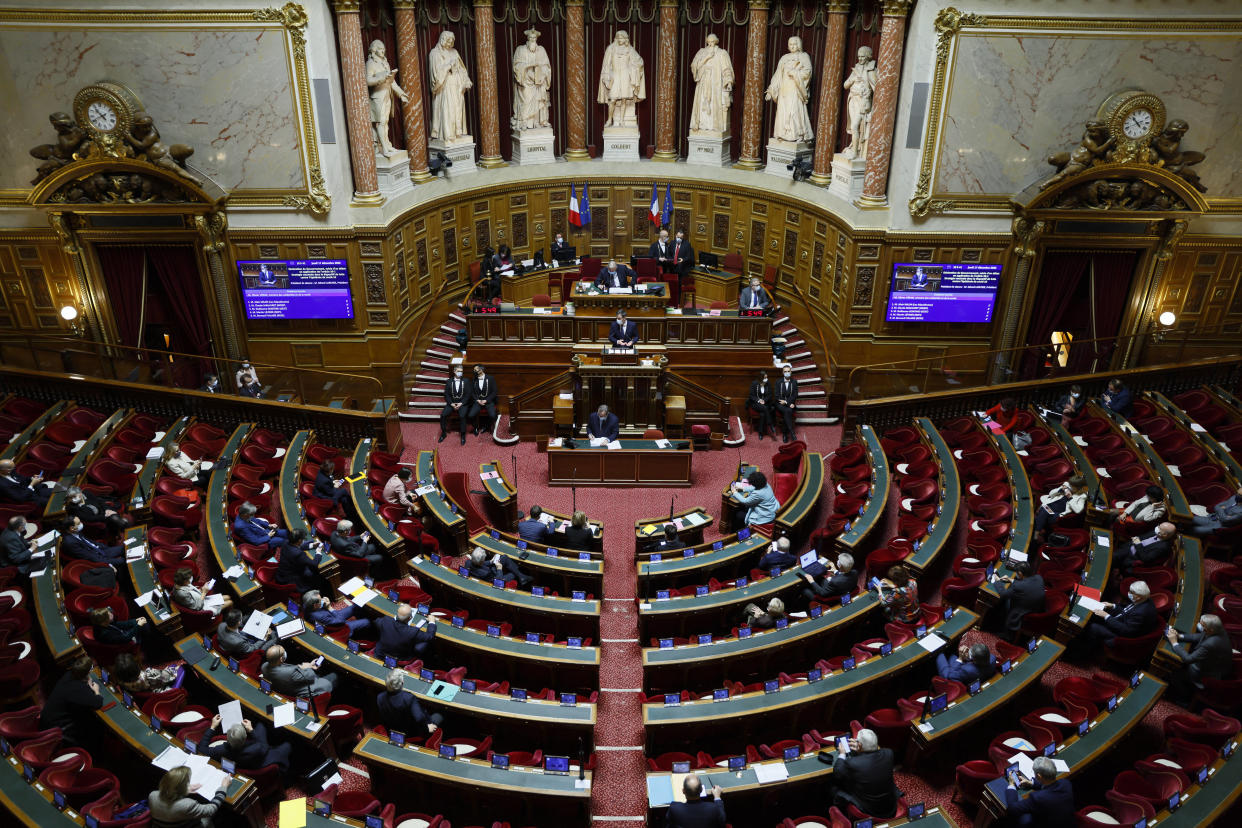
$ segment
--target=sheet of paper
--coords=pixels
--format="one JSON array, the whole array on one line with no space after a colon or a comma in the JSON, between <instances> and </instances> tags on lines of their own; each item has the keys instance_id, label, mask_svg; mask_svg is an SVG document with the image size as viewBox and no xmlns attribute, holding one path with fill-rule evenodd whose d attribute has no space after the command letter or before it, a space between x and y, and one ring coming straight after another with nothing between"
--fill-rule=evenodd
<instances>
[{"instance_id":1,"label":"sheet of paper","mask_svg":"<svg viewBox=\"0 0 1242 828\"><path fill-rule=\"evenodd\" d=\"M563 392L558 394L558 398L564 400L572 401L574 397L572 392Z\"/></svg>"},{"instance_id":2,"label":"sheet of paper","mask_svg":"<svg viewBox=\"0 0 1242 828\"><path fill-rule=\"evenodd\" d=\"M305 828L307 817L307 812L305 799L299 799L287 800L280 803L278 823L278 828Z\"/></svg>"},{"instance_id":3,"label":"sheet of paper","mask_svg":"<svg viewBox=\"0 0 1242 828\"><path fill-rule=\"evenodd\" d=\"M655 441L658 448L668 448L672 445L670 441L666 439L659 439Z\"/></svg>"},{"instance_id":4,"label":"sheet of paper","mask_svg":"<svg viewBox=\"0 0 1242 828\"><path fill-rule=\"evenodd\" d=\"M615 440L606 443L608 449L611 450L621 449L622 447L621 443L617 440Z\"/></svg>"},{"instance_id":5,"label":"sheet of paper","mask_svg":"<svg viewBox=\"0 0 1242 828\"><path fill-rule=\"evenodd\" d=\"M673 799L672 775L647 776L647 782L649 806L654 807L662 807L671 804Z\"/></svg>"},{"instance_id":6,"label":"sheet of paper","mask_svg":"<svg viewBox=\"0 0 1242 828\"><path fill-rule=\"evenodd\" d=\"M52 542L56 537L58 533L54 530L50 530L37 538L37 546L43 546Z\"/></svg>"},{"instance_id":7,"label":"sheet of paper","mask_svg":"<svg viewBox=\"0 0 1242 828\"><path fill-rule=\"evenodd\" d=\"M138 595L135 599L135 605L141 608L146 606L152 602L154 594L154 590L149 591Z\"/></svg>"},{"instance_id":8,"label":"sheet of paper","mask_svg":"<svg viewBox=\"0 0 1242 828\"><path fill-rule=\"evenodd\" d=\"M284 704L273 707L273 725L276 727L282 727L292 725L296 717L296 707L294 702Z\"/></svg>"},{"instance_id":9,"label":"sheet of paper","mask_svg":"<svg viewBox=\"0 0 1242 828\"><path fill-rule=\"evenodd\" d=\"M788 769L784 762L767 762L755 764L752 767L758 781L761 785L767 783L783 781L789 778Z\"/></svg>"},{"instance_id":10,"label":"sheet of paper","mask_svg":"<svg viewBox=\"0 0 1242 828\"><path fill-rule=\"evenodd\" d=\"M225 596L221 594L210 594L204 597L203 606L204 610L211 612L216 613L223 607Z\"/></svg>"},{"instance_id":11,"label":"sheet of paper","mask_svg":"<svg viewBox=\"0 0 1242 828\"><path fill-rule=\"evenodd\" d=\"M1088 443L1082 436L1075 435L1073 438L1075 442L1080 446L1086 447Z\"/></svg>"},{"instance_id":12,"label":"sheet of paper","mask_svg":"<svg viewBox=\"0 0 1242 828\"><path fill-rule=\"evenodd\" d=\"M1061 759L1053 758L1052 761L1058 773L1069 773L1070 767L1067 762Z\"/></svg>"},{"instance_id":13,"label":"sheet of paper","mask_svg":"<svg viewBox=\"0 0 1242 828\"><path fill-rule=\"evenodd\" d=\"M1202 433L1206 432L1206 429L1198 423L1191 423L1190 427L1192 431Z\"/></svg>"},{"instance_id":14,"label":"sheet of paper","mask_svg":"<svg viewBox=\"0 0 1242 828\"><path fill-rule=\"evenodd\" d=\"M1196 516L1204 517L1209 514L1208 510L1205 506L1198 504L1190 504L1189 508L1192 514Z\"/></svg>"},{"instance_id":15,"label":"sheet of paper","mask_svg":"<svg viewBox=\"0 0 1242 828\"><path fill-rule=\"evenodd\" d=\"M552 312L550 308L544 307L536 307L532 309L534 314L543 315L549 314Z\"/></svg>"},{"instance_id":16,"label":"sheet of paper","mask_svg":"<svg viewBox=\"0 0 1242 828\"><path fill-rule=\"evenodd\" d=\"M353 577L341 584L338 588L340 592L346 595L352 595L360 590L365 588L365 584L360 577Z\"/></svg>"},{"instance_id":17,"label":"sheet of paper","mask_svg":"<svg viewBox=\"0 0 1242 828\"><path fill-rule=\"evenodd\" d=\"M595 447L603 446L608 444L607 438L590 438L590 446Z\"/></svg>"},{"instance_id":18,"label":"sheet of paper","mask_svg":"<svg viewBox=\"0 0 1242 828\"><path fill-rule=\"evenodd\" d=\"M162 457L164 453L164 449L158 445L148 450L145 456L148 459L158 459Z\"/></svg>"},{"instance_id":19,"label":"sheet of paper","mask_svg":"<svg viewBox=\"0 0 1242 828\"><path fill-rule=\"evenodd\" d=\"M261 641L265 639L272 622L272 617L255 609L246 621L242 629L243 633L251 636Z\"/></svg>"},{"instance_id":20,"label":"sheet of paper","mask_svg":"<svg viewBox=\"0 0 1242 828\"><path fill-rule=\"evenodd\" d=\"M918 640L919 645L929 652L935 652L948 644L946 640L935 633L930 633Z\"/></svg>"},{"instance_id":21,"label":"sheet of paper","mask_svg":"<svg viewBox=\"0 0 1242 828\"><path fill-rule=\"evenodd\" d=\"M416 488L414 492L417 496L422 497L437 491L436 487L433 485L424 485Z\"/></svg>"},{"instance_id":22,"label":"sheet of paper","mask_svg":"<svg viewBox=\"0 0 1242 828\"><path fill-rule=\"evenodd\" d=\"M239 700L232 700L223 704L218 707L218 712L221 717L220 728L221 732L227 732L229 728L236 724L242 723L243 717L241 704Z\"/></svg>"},{"instance_id":23,"label":"sheet of paper","mask_svg":"<svg viewBox=\"0 0 1242 828\"><path fill-rule=\"evenodd\" d=\"M167 771L185 764L189 755L179 747L169 745L169 747L153 758L151 764L159 769Z\"/></svg>"},{"instance_id":24,"label":"sheet of paper","mask_svg":"<svg viewBox=\"0 0 1242 828\"><path fill-rule=\"evenodd\" d=\"M145 557L145 547L135 547L126 550L126 562L135 562L143 560Z\"/></svg>"},{"instance_id":25,"label":"sheet of paper","mask_svg":"<svg viewBox=\"0 0 1242 828\"><path fill-rule=\"evenodd\" d=\"M214 467L214 463L211 461L203 461L200 468L204 471L210 471Z\"/></svg>"},{"instance_id":26,"label":"sheet of paper","mask_svg":"<svg viewBox=\"0 0 1242 828\"><path fill-rule=\"evenodd\" d=\"M351 598L352 603L357 606L361 607L366 605L373 599L380 595L376 590L365 588L354 594Z\"/></svg>"},{"instance_id":27,"label":"sheet of paper","mask_svg":"<svg viewBox=\"0 0 1242 828\"><path fill-rule=\"evenodd\" d=\"M497 479L500 476L498 472L494 470L489 471L480 473L480 479L483 480Z\"/></svg>"},{"instance_id":28,"label":"sheet of paper","mask_svg":"<svg viewBox=\"0 0 1242 828\"><path fill-rule=\"evenodd\" d=\"M1096 537L1097 542L1103 547L1107 548L1111 546L1111 541L1110 536L1102 534Z\"/></svg>"},{"instance_id":29,"label":"sheet of paper","mask_svg":"<svg viewBox=\"0 0 1242 828\"><path fill-rule=\"evenodd\" d=\"M233 579L240 578L244 572L243 566L239 564L235 564L222 573L226 579Z\"/></svg>"},{"instance_id":30,"label":"sheet of paper","mask_svg":"<svg viewBox=\"0 0 1242 828\"><path fill-rule=\"evenodd\" d=\"M162 441L167 432L164 431L156 431L153 436L152 442L158 442Z\"/></svg>"},{"instance_id":31,"label":"sheet of paper","mask_svg":"<svg viewBox=\"0 0 1242 828\"><path fill-rule=\"evenodd\" d=\"M1079 596L1077 603L1078 607L1088 612L1092 612L1103 609L1103 603L1095 599L1084 596Z\"/></svg>"},{"instance_id":32,"label":"sheet of paper","mask_svg":"<svg viewBox=\"0 0 1242 828\"><path fill-rule=\"evenodd\" d=\"M929 722L923 722L918 724L918 728L921 732L925 733L929 733L933 731L934 726L932 722L928 721Z\"/></svg>"},{"instance_id":33,"label":"sheet of paper","mask_svg":"<svg viewBox=\"0 0 1242 828\"><path fill-rule=\"evenodd\" d=\"M1010 764L1014 763L1018 764L1018 771L1029 779L1034 779L1033 759L1022 752L1008 759Z\"/></svg>"},{"instance_id":34,"label":"sheet of paper","mask_svg":"<svg viewBox=\"0 0 1242 828\"><path fill-rule=\"evenodd\" d=\"M556 438L550 439L548 443L549 447L560 448L563 444L563 438Z\"/></svg>"},{"instance_id":35,"label":"sheet of paper","mask_svg":"<svg viewBox=\"0 0 1242 828\"><path fill-rule=\"evenodd\" d=\"M1016 561L1023 562L1028 560L1028 553L1014 549L1009 550L1008 558L1011 562Z\"/></svg>"},{"instance_id":36,"label":"sheet of paper","mask_svg":"<svg viewBox=\"0 0 1242 828\"><path fill-rule=\"evenodd\" d=\"M575 789L585 789L589 790L591 786L591 779L587 778L581 779L575 778L574 782L575 786Z\"/></svg>"},{"instance_id":37,"label":"sheet of paper","mask_svg":"<svg viewBox=\"0 0 1242 828\"><path fill-rule=\"evenodd\" d=\"M284 639L304 632L306 628L304 622L300 619L294 619L281 624L275 627L276 634L279 638Z\"/></svg>"},{"instance_id":38,"label":"sheet of paper","mask_svg":"<svg viewBox=\"0 0 1242 828\"><path fill-rule=\"evenodd\" d=\"M427 697L442 701L446 703L452 701L458 693L461 688L457 685L440 680L435 680L428 688L426 692Z\"/></svg>"}]
</instances>

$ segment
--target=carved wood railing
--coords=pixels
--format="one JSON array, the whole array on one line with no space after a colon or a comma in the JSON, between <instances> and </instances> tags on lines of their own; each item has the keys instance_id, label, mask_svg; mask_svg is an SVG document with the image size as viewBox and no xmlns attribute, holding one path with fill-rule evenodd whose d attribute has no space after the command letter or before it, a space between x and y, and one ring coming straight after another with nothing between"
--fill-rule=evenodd
<instances>
[{"instance_id":1,"label":"carved wood railing","mask_svg":"<svg viewBox=\"0 0 1242 828\"><path fill-rule=\"evenodd\" d=\"M670 369L665 374L665 395L678 394L685 396L686 403L685 422L688 432L691 425L701 424L710 426L713 432L728 433L728 419L732 412L732 398L718 394Z\"/></svg>"},{"instance_id":2,"label":"carved wood railing","mask_svg":"<svg viewBox=\"0 0 1242 828\"><path fill-rule=\"evenodd\" d=\"M509 429L511 433L525 439L533 439L539 435L551 435L554 430L554 419L552 400L558 392L575 389L575 376L571 370L566 370L547 379L515 395L508 395Z\"/></svg>"}]
</instances>

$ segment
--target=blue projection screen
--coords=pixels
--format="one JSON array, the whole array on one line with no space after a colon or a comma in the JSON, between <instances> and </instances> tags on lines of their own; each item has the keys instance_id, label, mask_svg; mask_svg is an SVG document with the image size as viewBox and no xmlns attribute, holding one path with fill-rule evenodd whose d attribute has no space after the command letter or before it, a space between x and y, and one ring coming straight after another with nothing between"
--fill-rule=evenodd
<instances>
[{"instance_id":1,"label":"blue projection screen","mask_svg":"<svg viewBox=\"0 0 1242 828\"><path fill-rule=\"evenodd\" d=\"M991 321L1002 269L1002 265L984 264L965 264L899 263L894 265L886 316L887 322L950 322L987 323Z\"/></svg>"},{"instance_id":2,"label":"blue projection screen","mask_svg":"<svg viewBox=\"0 0 1242 828\"><path fill-rule=\"evenodd\" d=\"M308 260L261 260L237 262L247 319L352 319L353 313L349 272L346 260L328 259Z\"/></svg>"}]
</instances>

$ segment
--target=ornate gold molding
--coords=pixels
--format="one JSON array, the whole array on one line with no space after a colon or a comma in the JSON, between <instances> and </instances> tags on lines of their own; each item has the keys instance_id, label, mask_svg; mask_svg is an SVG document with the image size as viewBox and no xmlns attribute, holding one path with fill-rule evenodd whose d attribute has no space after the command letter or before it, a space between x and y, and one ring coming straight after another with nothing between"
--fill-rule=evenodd
<instances>
[{"instance_id":1,"label":"ornate gold molding","mask_svg":"<svg viewBox=\"0 0 1242 828\"><path fill-rule=\"evenodd\" d=\"M241 26L281 26L287 35L286 51L297 92L294 114L299 126L305 188L257 188L240 190L230 193L229 204L237 206L266 207L287 207L306 210L317 215L325 215L332 204L322 175L309 83L305 31L309 21L305 9L296 3L288 2L280 8L228 11L212 11L141 9L86 10L55 8L0 8L0 24L52 24L60 31L94 28L110 24L122 28L140 31L149 24L192 24L199 29L210 29L212 25L224 25L231 29ZM19 206L25 204L31 193L30 187L0 191L0 206Z\"/></svg>"},{"instance_id":2,"label":"ornate gold molding","mask_svg":"<svg viewBox=\"0 0 1242 828\"><path fill-rule=\"evenodd\" d=\"M912 217L923 218L931 214L955 211L1009 212L1010 194L939 193L934 191L939 159L939 140L957 38L966 28L996 32L1037 33L1062 31L1070 34L1142 32L1152 30L1219 35L1222 31L1242 33L1242 21L1235 19L1178 19L1174 21L1114 18L1083 18L983 15L963 12L953 7L945 7L937 15L933 24L937 33L936 60L928 109L926 137L923 144L917 183L907 206ZM1209 212L1242 212L1242 197L1210 197L1205 200Z\"/></svg>"}]
</instances>

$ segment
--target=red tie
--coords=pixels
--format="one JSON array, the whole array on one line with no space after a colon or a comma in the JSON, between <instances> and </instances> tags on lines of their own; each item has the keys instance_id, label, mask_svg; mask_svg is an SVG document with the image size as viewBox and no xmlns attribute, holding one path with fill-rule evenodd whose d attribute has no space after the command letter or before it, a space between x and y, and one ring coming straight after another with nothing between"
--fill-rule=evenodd
<instances>
[{"instance_id":1,"label":"red tie","mask_svg":"<svg viewBox=\"0 0 1242 828\"><path fill-rule=\"evenodd\" d=\"M680 239L675 243L674 254L674 260L676 263L679 259L679 251Z\"/></svg>"}]
</instances>

